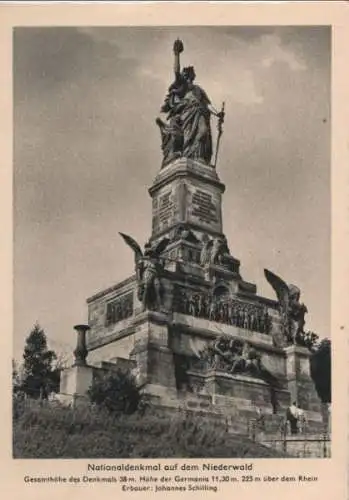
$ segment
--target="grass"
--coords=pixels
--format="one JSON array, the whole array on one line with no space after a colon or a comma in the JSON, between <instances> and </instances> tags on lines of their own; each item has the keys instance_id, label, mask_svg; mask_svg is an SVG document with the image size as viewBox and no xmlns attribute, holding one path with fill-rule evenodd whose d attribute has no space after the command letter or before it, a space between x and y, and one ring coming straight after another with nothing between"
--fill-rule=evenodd
<instances>
[{"instance_id":1,"label":"grass","mask_svg":"<svg viewBox=\"0 0 349 500\"><path fill-rule=\"evenodd\" d=\"M283 455L251 441L245 437L229 434L224 424L183 411L176 412L171 415L150 408L145 414L118 415L90 406L84 406L72 408L63 406L57 403L43 403L27 401L14 404L13 429L13 458L193 458L269 458L282 457Z\"/></svg>"}]
</instances>

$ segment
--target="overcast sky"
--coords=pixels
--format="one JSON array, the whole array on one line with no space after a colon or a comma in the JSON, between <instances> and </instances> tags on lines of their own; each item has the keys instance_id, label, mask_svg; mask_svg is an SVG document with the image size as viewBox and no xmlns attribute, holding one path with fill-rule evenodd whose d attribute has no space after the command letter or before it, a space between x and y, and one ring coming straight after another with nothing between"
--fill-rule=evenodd
<instances>
[{"instance_id":1,"label":"overcast sky","mask_svg":"<svg viewBox=\"0 0 349 500\"><path fill-rule=\"evenodd\" d=\"M330 332L330 29L323 27L263 27L179 28L21 28L14 31L14 98L15 144L14 148L15 282L14 312L15 318L15 357L21 356L24 341L36 320L43 326L53 349L70 351L75 345L74 324L87 321L86 298L133 273L133 255L118 235L118 231L126 232L143 244L151 233L151 201L147 191L160 167L161 157L159 132L154 122L173 77L172 41L179 36L184 42L183 65L194 64L198 82L218 109L225 100L226 116L217 172L227 188L223 200L223 225L232 254L241 260L241 271L244 279L257 283L258 294L275 297L263 274L265 266L302 289L302 299L309 308L306 327L328 337Z\"/></svg>"}]
</instances>

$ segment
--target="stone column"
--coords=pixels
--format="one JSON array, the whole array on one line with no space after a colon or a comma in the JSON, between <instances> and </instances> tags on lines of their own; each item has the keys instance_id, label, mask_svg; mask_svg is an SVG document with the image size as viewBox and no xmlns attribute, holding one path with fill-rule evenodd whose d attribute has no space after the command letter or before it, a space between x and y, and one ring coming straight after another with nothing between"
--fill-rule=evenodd
<instances>
[{"instance_id":1,"label":"stone column","mask_svg":"<svg viewBox=\"0 0 349 500\"><path fill-rule=\"evenodd\" d=\"M80 401L87 400L87 393L93 381L93 368L87 365L86 359L88 353L86 345L86 333L89 329L89 326L85 325L77 325L73 327L77 332L77 345L74 351L74 364L69 368L65 369L61 372L60 389L59 398L63 403L74 404L79 400Z\"/></svg>"}]
</instances>

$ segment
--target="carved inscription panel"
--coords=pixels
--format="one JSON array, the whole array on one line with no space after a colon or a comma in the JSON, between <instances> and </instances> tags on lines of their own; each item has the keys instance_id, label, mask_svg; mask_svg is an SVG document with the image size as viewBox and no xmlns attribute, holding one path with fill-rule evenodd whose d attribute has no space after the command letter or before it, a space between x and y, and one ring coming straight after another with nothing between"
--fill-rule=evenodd
<instances>
[{"instance_id":1,"label":"carved inscription panel","mask_svg":"<svg viewBox=\"0 0 349 500\"><path fill-rule=\"evenodd\" d=\"M192 200L192 215L199 218L202 222L206 222L207 224L214 223L218 222L216 207L212 200L212 195L204 191L198 189L193 193Z\"/></svg>"},{"instance_id":2,"label":"carved inscription panel","mask_svg":"<svg viewBox=\"0 0 349 500\"><path fill-rule=\"evenodd\" d=\"M191 186L191 203L189 207L189 213L190 221L196 224L208 226L215 230L220 230L221 223L220 214L220 195L215 192L207 189L202 189L198 187Z\"/></svg>"},{"instance_id":3,"label":"carved inscription panel","mask_svg":"<svg viewBox=\"0 0 349 500\"><path fill-rule=\"evenodd\" d=\"M180 221L187 222L206 227L221 233L221 194L212 186L206 185L202 183L191 180L187 180L184 182L173 183L172 187L166 186L154 195L152 208L153 218L153 234L160 232Z\"/></svg>"},{"instance_id":4,"label":"carved inscription panel","mask_svg":"<svg viewBox=\"0 0 349 500\"><path fill-rule=\"evenodd\" d=\"M169 190L160 192L154 197L153 202L153 234L161 231L172 225L177 219L178 206L174 190Z\"/></svg>"}]
</instances>

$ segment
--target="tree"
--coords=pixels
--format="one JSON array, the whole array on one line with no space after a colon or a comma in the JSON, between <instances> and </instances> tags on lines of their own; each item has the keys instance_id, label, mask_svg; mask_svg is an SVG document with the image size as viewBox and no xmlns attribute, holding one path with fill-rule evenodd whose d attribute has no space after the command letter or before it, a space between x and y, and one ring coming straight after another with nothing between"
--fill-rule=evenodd
<instances>
[{"instance_id":1,"label":"tree","mask_svg":"<svg viewBox=\"0 0 349 500\"><path fill-rule=\"evenodd\" d=\"M319 397L323 403L331 403L331 341L328 339L323 339L319 344L316 350L314 350L310 358L310 372L317 392Z\"/></svg>"},{"instance_id":2,"label":"tree","mask_svg":"<svg viewBox=\"0 0 349 500\"><path fill-rule=\"evenodd\" d=\"M17 391L18 383L18 370L16 361L13 358L12 361L12 383L13 391L15 392Z\"/></svg>"},{"instance_id":3,"label":"tree","mask_svg":"<svg viewBox=\"0 0 349 500\"><path fill-rule=\"evenodd\" d=\"M137 386L135 379L131 374L120 369L115 371L106 373L105 374L97 376L88 392L89 397L91 402L112 412L130 414L135 412L141 405L144 400L141 388Z\"/></svg>"},{"instance_id":4,"label":"tree","mask_svg":"<svg viewBox=\"0 0 349 500\"><path fill-rule=\"evenodd\" d=\"M54 351L48 349L46 336L44 331L37 322L26 340L23 357L24 361L23 366L23 373L22 390L31 397L36 398L42 398L46 399L52 391L58 392L59 380L59 371L53 368L52 365L57 356Z\"/></svg>"},{"instance_id":5,"label":"tree","mask_svg":"<svg viewBox=\"0 0 349 500\"><path fill-rule=\"evenodd\" d=\"M22 367L20 366L16 360L12 359L12 381L13 395L18 394L21 390L22 383L23 373Z\"/></svg>"}]
</instances>

